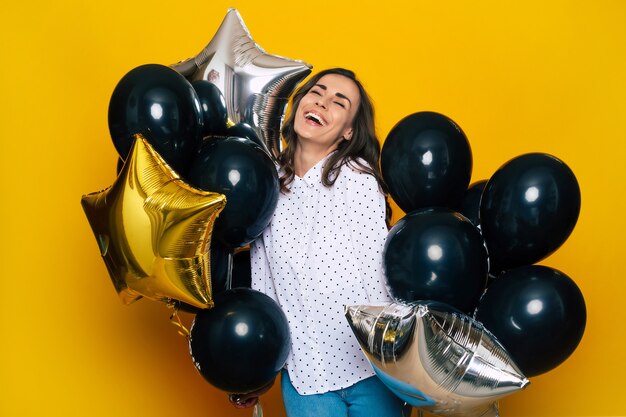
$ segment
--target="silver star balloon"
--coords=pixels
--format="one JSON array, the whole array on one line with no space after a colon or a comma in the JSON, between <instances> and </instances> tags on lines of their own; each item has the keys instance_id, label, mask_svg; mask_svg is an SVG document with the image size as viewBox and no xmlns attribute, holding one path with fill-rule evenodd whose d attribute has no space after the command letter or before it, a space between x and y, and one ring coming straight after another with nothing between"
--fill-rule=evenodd
<instances>
[{"instance_id":1,"label":"silver star balloon","mask_svg":"<svg viewBox=\"0 0 626 417\"><path fill-rule=\"evenodd\" d=\"M396 395L411 405L442 416L463 416L467 417L498 416L497 399L524 388L529 382L513 362L507 352L491 333L486 330L479 322L440 303L425 304L411 303L391 303L383 306L359 305L346 307L346 317L364 352L378 376Z\"/></svg>"},{"instance_id":2,"label":"silver star balloon","mask_svg":"<svg viewBox=\"0 0 626 417\"><path fill-rule=\"evenodd\" d=\"M231 8L211 41L197 56L171 66L191 81L200 80L207 80L217 85L224 96L229 117L235 123L245 122L252 126L273 156L276 158L281 149L280 131L288 98L295 88L311 71L311 66L300 60L294 60L266 53L253 39L237 10Z\"/></svg>"}]
</instances>

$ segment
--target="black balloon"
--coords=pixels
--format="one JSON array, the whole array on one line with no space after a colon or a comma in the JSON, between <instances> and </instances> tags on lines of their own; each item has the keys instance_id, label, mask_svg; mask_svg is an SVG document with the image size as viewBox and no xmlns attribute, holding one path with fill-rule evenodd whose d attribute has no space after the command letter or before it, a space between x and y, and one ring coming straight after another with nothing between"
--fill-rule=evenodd
<instances>
[{"instance_id":1,"label":"black balloon","mask_svg":"<svg viewBox=\"0 0 626 417\"><path fill-rule=\"evenodd\" d=\"M225 133L229 136L242 137L251 140L265 150L268 155L272 156L267 146L259 137L254 129L248 124L244 122L241 122L229 127Z\"/></svg>"},{"instance_id":2,"label":"black balloon","mask_svg":"<svg viewBox=\"0 0 626 417\"><path fill-rule=\"evenodd\" d=\"M391 293L396 299L406 301L431 300L446 303L468 314L475 308L486 284L488 269L487 255L483 240L477 228L462 215L445 208L433 208L411 212L397 222L389 232L384 249L384 266Z\"/></svg>"},{"instance_id":3,"label":"black balloon","mask_svg":"<svg viewBox=\"0 0 626 417\"><path fill-rule=\"evenodd\" d=\"M247 249L236 252L233 258L232 279L232 288L251 288L251 270L250 251Z\"/></svg>"},{"instance_id":4,"label":"black balloon","mask_svg":"<svg viewBox=\"0 0 626 417\"><path fill-rule=\"evenodd\" d=\"M224 97L219 88L214 84L206 80L196 80L191 83L198 96L203 118L203 128L202 132L203 136L222 134L227 130L228 117L226 105Z\"/></svg>"},{"instance_id":5,"label":"black balloon","mask_svg":"<svg viewBox=\"0 0 626 417\"><path fill-rule=\"evenodd\" d=\"M119 157L117 162L116 169L116 175L119 175L124 165L124 160L123 160L120 158Z\"/></svg>"},{"instance_id":6,"label":"black balloon","mask_svg":"<svg viewBox=\"0 0 626 417\"><path fill-rule=\"evenodd\" d=\"M228 289L230 289L228 285L228 277L232 254L232 249L228 248L216 240L218 239L213 239L211 243L211 255L211 287L213 296Z\"/></svg>"},{"instance_id":7,"label":"black balloon","mask_svg":"<svg viewBox=\"0 0 626 417\"><path fill-rule=\"evenodd\" d=\"M576 284L565 274L549 267L532 265L520 267L505 272L492 282L480 302L477 311L476 318L483 323L488 330L492 332L509 352L516 363L527 376L535 376L551 370L568 358L578 345L583 335L586 323L586 308L583 296Z\"/></svg>"},{"instance_id":8,"label":"black balloon","mask_svg":"<svg viewBox=\"0 0 626 417\"><path fill-rule=\"evenodd\" d=\"M181 75L169 67L156 64L148 64L133 69L122 78L114 89L109 105L108 119L110 132L114 144L122 159L126 158L132 146L134 134L141 133L172 168L179 173L184 173L191 159L201 143L203 122L197 94L189 82Z\"/></svg>"},{"instance_id":9,"label":"black balloon","mask_svg":"<svg viewBox=\"0 0 626 417\"><path fill-rule=\"evenodd\" d=\"M383 177L395 202L407 213L416 209L433 206L457 207L463 198L471 177L472 167L472 156L469 142L460 127L444 115L432 112L420 112L405 117L390 131L383 145L381 156L381 167Z\"/></svg>"},{"instance_id":10,"label":"black balloon","mask_svg":"<svg viewBox=\"0 0 626 417\"><path fill-rule=\"evenodd\" d=\"M569 236L577 221L580 210L581 199L579 186L575 176L567 165L553 156L541 153L531 153L516 157L505 164L490 178L483 192L480 210L480 224L489 252L492 272L496 272L523 265L533 264L555 251Z\"/></svg>"},{"instance_id":11,"label":"black balloon","mask_svg":"<svg viewBox=\"0 0 626 417\"><path fill-rule=\"evenodd\" d=\"M457 211L462 214L476 226L479 227L480 223L480 219L479 217L481 196L487 182L487 180L482 180L471 184L465 194L460 206Z\"/></svg>"},{"instance_id":12,"label":"black balloon","mask_svg":"<svg viewBox=\"0 0 626 417\"><path fill-rule=\"evenodd\" d=\"M279 306L269 297L257 291L242 288L229 290L215 295L215 308L200 311L195 318L191 329L190 340L190 351L196 368L207 381L216 387L227 392L245 394L259 389L271 382L284 365L290 348L290 339L287 319Z\"/></svg>"},{"instance_id":13,"label":"black balloon","mask_svg":"<svg viewBox=\"0 0 626 417\"><path fill-rule=\"evenodd\" d=\"M279 183L276 168L269 156L257 145L245 138L229 137L227 138L212 138L206 142L192 163L187 179L190 184L200 189L225 194L227 201L226 206L216 221L212 236L231 249L247 245L259 236L270 222L278 201Z\"/></svg>"},{"instance_id":14,"label":"black balloon","mask_svg":"<svg viewBox=\"0 0 626 417\"><path fill-rule=\"evenodd\" d=\"M250 253L248 249L241 250L234 254L232 254L232 250L217 242L212 242L211 253L211 274L212 292L213 296L230 288L249 288L251 287L251 270ZM232 257L232 264L229 272L229 266L231 255ZM230 272L230 287L229 286L229 274Z\"/></svg>"}]
</instances>

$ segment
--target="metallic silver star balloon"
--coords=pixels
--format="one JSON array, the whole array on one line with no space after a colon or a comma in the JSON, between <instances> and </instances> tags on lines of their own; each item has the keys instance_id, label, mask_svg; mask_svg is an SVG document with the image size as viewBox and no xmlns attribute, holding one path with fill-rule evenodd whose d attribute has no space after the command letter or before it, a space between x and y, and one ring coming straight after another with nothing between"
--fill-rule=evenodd
<instances>
[{"instance_id":1,"label":"metallic silver star balloon","mask_svg":"<svg viewBox=\"0 0 626 417\"><path fill-rule=\"evenodd\" d=\"M253 39L237 10L231 8L211 41L197 56L171 66L191 81L200 80L207 80L217 85L224 96L229 117L234 123L245 122L252 126L275 158L281 150L280 130L289 96L300 82L311 72L311 66L300 60L294 60L266 53Z\"/></svg>"},{"instance_id":2,"label":"metallic silver star balloon","mask_svg":"<svg viewBox=\"0 0 626 417\"><path fill-rule=\"evenodd\" d=\"M411 405L442 416L463 416L467 417L498 416L497 399L524 388L529 382L514 363L502 345L477 321L440 303L391 303L384 306L359 305L346 307L346 317L363 350L378 376L396 395Z\"/></svg>"}]
</instances>

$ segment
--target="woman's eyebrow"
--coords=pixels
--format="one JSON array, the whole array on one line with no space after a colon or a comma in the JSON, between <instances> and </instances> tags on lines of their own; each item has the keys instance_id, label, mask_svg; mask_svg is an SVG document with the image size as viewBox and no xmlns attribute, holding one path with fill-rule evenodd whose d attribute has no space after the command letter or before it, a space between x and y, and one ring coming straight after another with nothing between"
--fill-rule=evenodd
<instances>
[{"instance_id":1,"label":"woman's eyebrow","mask_svg":"<svg viewBox=\"0 0 626 417\"><path fill-rule=\"evenodd\" d=\"M335 96L339 97L339 98L347 100L350 104L351 105L352 105L351 101L348 97L343 94L339 92L338 92L334 94L336 95ZM321 89L326 91L328 87L322 84L316 84L313 86L317 87L321 88Z\"/></svg>"}]
</instances>

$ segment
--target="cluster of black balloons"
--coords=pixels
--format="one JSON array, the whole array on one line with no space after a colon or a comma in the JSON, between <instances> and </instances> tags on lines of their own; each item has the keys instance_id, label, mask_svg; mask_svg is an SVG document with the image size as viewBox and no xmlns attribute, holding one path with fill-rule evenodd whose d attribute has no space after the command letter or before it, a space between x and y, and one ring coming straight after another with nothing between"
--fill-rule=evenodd
<instances>
[{"instance_id":1,"label":"cluster of black balloons","mask_svg":"<svg viewBox=\"0 0 626 417\"><path fill-rule=\"evenodd\" d=\"M503 164L491 178L469 185L472 169L472 153L466 136L459 126L446 116L432 112L421 112L407 116L392 129L383 145L381 163L383 177L394 200L407 214L390 229L384 252L384 267L392 295L399 300L410 301L432 300L446 303L468 314L473 314L500 340L527 376L538 375L556 367L572 353L582 338L586 322L585 300L574 281L561 272L549 267L533 265L558 249L571 233L578 219L581 199L577 180L570 168L556 157L542 153L531 153L518 156Z\"/></svg>"},{"instance_id":2,"label":"cluster of black balloons","mask_svg":"<svg viewBox=\"0 0 626 417\"><path fill-rule=\"evenodd\" d=\"M272 381L285 362L290 340L286 318L276 303L262 293L244 287L250 287L250 267L248 253L243 248L259 236L269 223L277 204L279 188L277 170L266 146L252 128L244 123L230 125L224 96L217 86L205 80L191 82L172 68L154 63L134 68L122 78L114 90L109 104L109 126L112 139L120 157L118 172L132 147L134 134L141 133L168 164L186 182L196 188L226 195L227 202L213 229L211 248L211 279L214 309L200 310L184 305L180 307L197 313L191 330L190 349L196 368L213 385L228 392L245 393L257 390Z\"/></svg>"}]
</instances>

